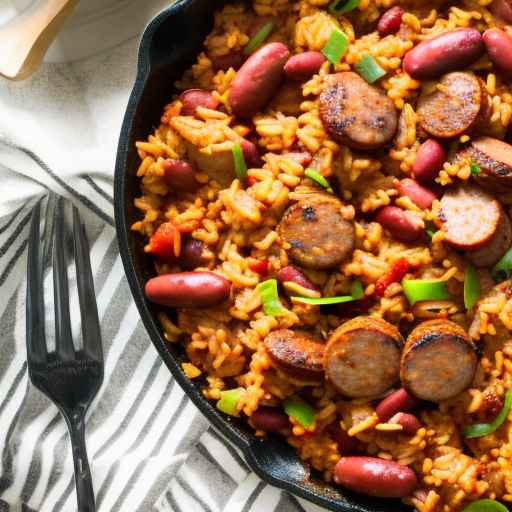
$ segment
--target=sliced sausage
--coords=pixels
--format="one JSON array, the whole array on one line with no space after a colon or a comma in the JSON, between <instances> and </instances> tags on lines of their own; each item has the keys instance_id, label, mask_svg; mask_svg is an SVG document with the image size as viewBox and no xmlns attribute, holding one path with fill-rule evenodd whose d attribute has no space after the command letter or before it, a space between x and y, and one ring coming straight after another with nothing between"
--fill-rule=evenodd
<instances>
[{"instance_id":1,"label":"sliced sausage","mask_svg":"<svg viewBox=\"0 0 512 512\"><path fill-rule=\"evenodd\" d=\"M467 388L472 382L477 366L476 348L463 328L457 324L448 320L429 320L418 325L409 335L401 359L401 375L402 385L412 394L420 399L438 402L455 396Z\"/></svg>"},{"instance_id":2,"label":"sliced sausage","mask_svg":"<svg viewBox=\"0 0 512 512\"><path fill-rule=\"evenodd\" d=\"M442 33L430 39L424 40L405 54L403 61L403 69L412 77L419 80L427 80L435 78L447 72L459 69L463 69L483 55L485 50L481 35L475 28L461 28L451 31Z\"/></svg>"},{"instance_id":3,"label":"sliced sausage","mask_svg":"<svg viewBox=\"0 0 512 512\"><path fill-rule=\"evenodd\" d=\"M276 42L268 44L257 50L249 57L238 71L231 85L228 98L230 104L234 114L239 117L250 118L263 108L273 95L282 80L284 74L283 69L290 53L287 47L283 43Z\"/></svg>"},{"instance_id":4,"label":"sliced sausage","mask_svg":"<svg viewBox=\"0 0 512 512\"><path fill-rule=\"evenodd\" d=\"M471 71L448 73L441 78L439 88L423 91L418 101L417 111L421 127L432 136L442 138L448 138L457 137L468 132L473 132L486 126L489 121L491 112L491 103L484 82Z\"/></svg>"},{"instance_id":5,"label":"sliced sausage","mask_svg":"<svg viewBox=\"0 0 512 512\"><path fill-rule=\"evenodd\" d=\"M465 151L468 157L476 163L480 167L481 173L478 179L487 179L499 185L512 186L512 145L506 143L498 139L487 137L480 137L473 140Z\"/></svg>"},{"instance_id":6,"label":"sliced sausage","mask_svg":"<svg viewBox=\"0 0 512 512\"><path fill-rule=\"evenodd\" d=\"M344 219L341 213L342 203L331 195L317 194L301 200L290 207L284 214L278 228L282 240L290 246L289 254L294 261L307 268L322 269L332 268L349 258L353 251L355 243L354 227L352 223Z\"/></svg>"},{"instance_id":7,"label":"sliced sausage","mask_svg":"<svg viewBox=\"0 0 512 512\"><path fill-rule=\"evenodd\" d=\"M223 277L212 272L201 272L185 272L170 274L164 274L151 279L146 283L145 290L146 297L151 301L157 304L170 307L196 308L213 306L222 302L228 298L230 293L230 281Z\"/></svg>"},{"instance_id":8,"label":"sliced sausage","mask_svg":"<svg viewBox=\"0 0 512 512\"><path fill-rule=\"evenodd\" d=\"M377 87L369 84L355 72L343 72L326 77L325 89L320 96L320 114L325 127L336 140L352 148L367 150L380 148L390 142L395 134L398 124L398 115L393 102L385 93Z\"/></svg>"},{"instance_id":9,"label":"sliced sausage","mask_svg":"<svg viewBox=\"0 0 512 512\"><path fill-rule=\"evenodd\" d=\"M471 262L476 266L481 267L490 267L497 263L510 247L512 243L512 226L509 217L503 210L504 209L500 207L502 211L496 232L490 240L482 248L472 251L467 251L466 255Z\"/></svg>"},{"instance_id":10,"label":"sliced sausage","mask_svg":"<svg viewBox=\"0 0 512 512\"><path fill-rule=\"evenodd\" d=\"M351 490L371 496L386 498L399 498L409 496L418 485L418 481L414 471L407 466L399 464L395 462L383 459L365 456L353 456L351 457L342 457L335 466L335 482Z\"/></svg>"},{"instance_id":11,"label":"sliced sausage","mask_svg":"<svg viewBox=\"0 0 512 512\"><path fill-rule=\"evenodd\" d=\"M195 116L197 107L202 107L210 109L216 109L218 105L218 101L214 99L211 92L200 89L189 89L182 93L179 98L182 104L181 115L188 116Z\"/></svg>"},{"instance_id":12,"label":"sliced sausage","mask_svg":"<svg viewBox=\"0 0 512 512\"><path fill-rule=\"evenodd\" d=\"M468 250L478 249L488 243L496 233L503 212L499 202L479 187L468 184L464 184L452 188L445 192L440 202L440 209L438 216L446 242L459 249Z\"/></svg>"},{"instance_id":13,"label":"sliced sausage","mask_svg":"<svg viewBox=\"0 0 512 512\"><path fill-rule=\"evenodd\" d=\"M265 338L264 343L266 351L275 367L287 374L303 382L313 383L322 381L324 374L323 362L324 350L324 344L311 338L307 333L285 329L282 329L272 332Z\"/></svg>"},{"instance_id":14,"label":"sliced sausage","mask_svg":"<svg viewBox=\"0 0 512 512\"><path fill-rule=\"evenodd\" d=\"M402 411L406 411L412 409L418 405L417 399L408 393L405 389L402 388L390 394L381 401L376 408L376 412L381 422L385 422L398 413Z\"/></svg>"},{"instance_id":15,"label":"sliced sausage","mask_svg":"<svg viewBox=\"0 0 512 512\"><path fill-rule=\"evenodd\" d=\"M359 316L344 323L332 333L325 348L324 365L327 378L339 393L349 397L367 397L379 395L391 388L399 379L400 354L403 343L403 339L396 327L379 318L364 316Z\"/></svg>"}]
</instances>

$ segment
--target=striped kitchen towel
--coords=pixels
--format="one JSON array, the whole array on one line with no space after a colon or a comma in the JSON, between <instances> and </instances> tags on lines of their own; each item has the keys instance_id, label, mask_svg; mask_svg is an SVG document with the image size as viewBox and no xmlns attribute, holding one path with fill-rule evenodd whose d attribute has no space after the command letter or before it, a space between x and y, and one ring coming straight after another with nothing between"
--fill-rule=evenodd
<instances>
[{"instance_id":1,"label":"striped kitchen towel","mask_svg":"<svg viewBox=\"0 0 512 512\"><path fill-rule=\"evenodd\" d=\"M115 237L112 189L116 145L122 118L135 73L138 38L146 23L169 0L92 0L83 4L88 10L85 17L71 19L59 41L52 47L51 58L35 76L19 84L0 81L0 511L29 510L44 512L76 511L72 461L67 429L55 406L29 384L25 359L25 283L27 235L31 211L35 203L52 192L69 198L81 211L89 236L106 360L105 381L89 412L87 423L87 443L99 511L178 511L239 512L320 510L265 484L250 471L240 454L213 429L176 384L145 333L125 279ZM71 60L73 47L77 49L77 60ZM120 27L118 38L112 37ZM12 1L12 5L28 3Z\"/></svg>"}]
</instances>

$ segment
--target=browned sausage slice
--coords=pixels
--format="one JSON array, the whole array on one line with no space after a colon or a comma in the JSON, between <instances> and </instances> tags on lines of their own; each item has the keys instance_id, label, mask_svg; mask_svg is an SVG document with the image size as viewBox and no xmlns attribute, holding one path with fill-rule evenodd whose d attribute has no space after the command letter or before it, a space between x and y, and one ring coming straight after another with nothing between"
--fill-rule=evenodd
<instances>
[{"instance_id":1,"label":"browned sausage slice","mask_svg":"<svg viewBox=\"0 0 512 512\"><path fill-rule=\"evenodd\" d=\"M402 385L417 398L437 402L456 396L470 385L476 371L477 359L475 347L463 328L453 322L446 320L430 320L422 323L415 328L408 337L401 361L401 375Z\"/></svg>"},{"instance_id":2,"label":"browned sausage slice","mask_svg":"<svg viewBox=\"0 0 512 512\"><path fill-rule=\"evenodd\" d=\"M324 363L327 378L338 391L347 397L367 397L380 395L392 387L399 380L400 355L403 344L403 339L396 327L379 318L364 316L360 316L346 322L336 329L329 339L325 350Z\"/></svg>"},{"instance_id":3,"label":"browned sausage slice","mask_svg":"<svg viewBox=\"0 0 512 512\"><path fill-rule=\"evenodd\" d=\"M324 372L323 364L324 348L324 344L309 337L306 333L287 329L282 329L272 332L265 338L264 342L265 348L274 366L290 376L305 382L319 382L323 380Z\"/></svg>"},{"instance_id":4,"label":"browned sausage slice","mask_svg":"<svg viewBox=\"0 0 512 512\"><path fill-rule=\"evenodd\" d=\"M454 187L447 191L443 196L440 202L441 209L437 216L441 222L441 228L445 235L446 242L459 249L472 250L478 249L488 243L497 231L502 212L499 202L479 187L467 184Z\"/></svg>"},{"instance_id":5,"label":"browned sausage slice","mask_svg":"<svg viewBox=\"0 0 512 512\"><path fill-rule=\"evenodd\" d=\"M422 93L419 98L417 111L421 127L427 132L435 137L444 138L456 137L470 131L474 131L485 126L489 120L491 109L490 100L483 81L471 72L451 72L442 77L438 86Z\"/></svg>"},{"instance_id":6,"label":"browned sausage slice","mask_svg":"<svg viewBox=\"0 0 512 512\"><path fill-rule=\"evenodd\" d=\"M479 179L484 178L488 178L501 185L512 186L512 145L491 137L480 137L473 140L464 153L480 167L481 173Z\"/></svg>"},{"instance_id":7,"label":"browned sausage slice","mask_svg":"<svg viewBox=\"0 0 512 512\"><path fill-rule=\"evenodd\" d=\"M366 150L379 148L391 141L397 129L398 121L398 115L392 100L385 93L375 86L369 84L357 74L352 72L343 72L326 77L326 86L320 97L320 114L325 127L336 140L353 148Z\"/></svg>"},{"instance_id":8,"label":"browned sausage slice","mask_svg":"<svg viewBox=\"0 0 512 512\"><path fill-rule=\"evenodd\" d=\"M281 239L290 246L289 253L292 259L306 268L323 269L332 268L338 265L349 257L353 251L355 242L354 228L352 223L344 219L341 213L342 203L330 195L316 194L301 200L290 207L284 214L278 229Z\"/></svg>"},{"instance_id":9,"label":"browned sausage slice","mask_svg":"<svg viewBox=\"0 0 512 512\"><path fill-rule=\"evenodd\" d=\"M508 216L501 207L501 214L497 229L493 237L481 248L473 251L469 251L465 254L471 262L476 266L481 267L489 267L497 263L510 247L512 242L512 226Z\"/></svg>"}]
</instances>

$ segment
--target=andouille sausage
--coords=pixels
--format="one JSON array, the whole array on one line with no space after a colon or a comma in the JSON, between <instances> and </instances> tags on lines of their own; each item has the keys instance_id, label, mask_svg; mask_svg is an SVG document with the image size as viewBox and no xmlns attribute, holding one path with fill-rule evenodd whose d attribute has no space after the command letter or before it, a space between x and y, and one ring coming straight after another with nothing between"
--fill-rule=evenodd
<instances>
[{"instance_id":1,"label":"andouille sausage","mask_svg":"<svg viewBox=\"0 0 512 512\"><path fill-rule=\"evenodd\" d=\"M230 293L230 281L223 277L212 272L202 271L196 272L184 272L160 275L147 281L145 288L146 297L152 302L165 306L172 307L194 308L207 307L219 304L228 298Z\"/></svg>"},{"instance_id":2,"label":"andouille sausage","mask_svg":"<svg viewBox=\"0 0 512 512\"><path fill-rule=\"evenodd\" d=\"M440 209L437 214L441 228L445 236L445 241L456 248L464 250L476 250L486 245L497 232L499 224L503 211L498 201L478 186L469 184L462 184L454 187L445 192L440 202Z\"/></svg>"},{"instance_id":3,"label":"andouille sausage","mask_svg":"<svg viewBox=\"0 0 512 512\"><path fill-rule=\"evenodd\" d=\"M440 86L429 90L424 90L419 97L417 111L420 125L426 132L435 137L444 138L453 138L468 132L473 132L485 127L489 121L491 112L491 104L484 82L471 71L447 73L440 80Z\"/></svg>"},{"instance_id":4,"label":"andouille sausage","mask_svg":"<svg viewBox=\"0 0 512 512\"><path fill-rule=\"evenodd\" d=\"M294 331L287 329L282 329L272 332L265 338L264 343L265 348L274 366L286 374L303 382L313 383L322 382L324 375L323 360L325 347L323 343L314 339L306 333L301 331Z\"/></svg>"},{"instance_id":5,"label":"andouille sausage","mask_svg":"<svg viewBox=\"0 0 512 512\"><path fill-rule=\"evenodd\" d=\"M355 72L342 72L326 77L326 86L320 97L320 112L323 123L332 136L338 141L350 147L364 150L377 149L389 143L395 134L398 124L398 114L393 102L384 91L373 85L369 84Z\"/></svg>"},{"instance_id":6,"label":"andouille sausage","mask_svg":"<svg viewBox=\"0 0 512 512\"><path fill-rule=\"evenodd\" d=\"M456 396L470 385L473 379L477 365L476 348L466 332L457 324L448 320L435 320L423 321L409 335L402 355L400 372L402 384L410 393L420 399L437 402Z\"/></svg>"},{"instance_id":7,"label":"andouille sausage","mask_svg":"<svg viewBox=\"0 0 512 512\"><path fill-rule=\"evenodd\" d=\"M485 50L481 34L474 28L461 28L451 31L442 33L430 39L424 40L405 54L403 61L403 68L413 79L424 80L433 79L447 72L459 69L463 69L483 55Z\"/></svg>"},{"instance_id":8,"label":"andouille sausage","mask_svg":"<svg viewBox=\"0 0 512 512\"><path fill-rule=\"evenodd\" d=\"M337 328L330 336L325 349L324 364L326 376L336 390L347 397L367 397L380 395L392 387L399 379L400 354L403 344L403 339L396 327L379 318L367 316L360 316L346 322Z\"/></svg>"},{"instance_id":9,"label":"andouille sausage","mask_svg":"<svg viewBox=\"0 0 512 512\"><path fill-rule=\"evenodd\" d=\"M255 51L245 62L238 71L231 85L228 98L234 114L239 117L250 118L264 107L277 89L283 78L284 73L283 68L290 54L288 49L283 43L275 42L266 45Z\"/></svg>"},{"instance_id":10,"label":"andouille sausage","mask_svg":"<svg viewBox=\"0 0 512 512\"><path fill-rule=\"evenodd\" d=\"M501 186L512 186L512 145L495 138L485 136L474 139L468 147L462 153L466 155L480 167L481 173L478 177L479 180L489 180Z\"/></svg>"},{"instance_id":11,"label":"andouille sausage","mask_svg":"<svg viewBox=\"0 0 512 512\"><path fill-rule=\"evenodd\" d=\"M323 194L315 194L301 200L287 209L279 225L278 231L283 241L291 246L288 251L291 258L300 265L307 268L322 269L332 268L344 261L352 254L355 243L354 227L352 223L344 219L341 213L342 203L331 195Z\"/></svg>"},{"instance_id":12,"label":"andouille sausage","mask_svg":"<svg viewBox=\"0 0 512 512\"><path fill-rule=\"evenodd\" d=\"M365 456L353 456L351 457L342 457L335 466L335 482L351 490L372 496L386 498L399 498L409 496L419 484L416 475L412 469L407 466L399 464L395 462L383 459Z\"/></svg>"}]
</instances>

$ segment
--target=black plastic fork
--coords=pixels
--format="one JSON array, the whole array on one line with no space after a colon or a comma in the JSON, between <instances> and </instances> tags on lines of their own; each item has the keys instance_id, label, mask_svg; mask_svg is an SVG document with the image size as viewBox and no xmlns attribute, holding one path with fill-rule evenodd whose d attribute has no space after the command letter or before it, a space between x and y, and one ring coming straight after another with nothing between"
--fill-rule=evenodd
<instances>
[{"instance_id":1,"label":"black plastic fork","mask_svg":"<svg viewBox=\"0 0 512 512\"><path fill-rule=\"evenodd\" d=\"M48 202L45 226L42 238L40 233L41 215L41 202L36 206L33 212L29 239L27 281L26 323L27 327L27 357L29 373L33 384L58 406L68 426L73 454L78 507L79 512L95 512L95 501L85 442L85 413L100 388L103 379L104 367L101 334L90 261L88 240L77 209L72 206L72 230L67 225L65 213L65 201L51 196ZM76 350L73 341L69 307L68 254L72 237L77 289L80 306L83 348ZM45 302L44 292L45 266L51 255L53 262L53 298L55 314L55 351L50 352L47 345L45 323Z\"/></svg>"}]
</instances>

